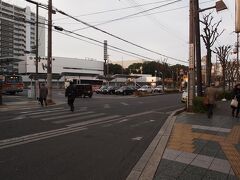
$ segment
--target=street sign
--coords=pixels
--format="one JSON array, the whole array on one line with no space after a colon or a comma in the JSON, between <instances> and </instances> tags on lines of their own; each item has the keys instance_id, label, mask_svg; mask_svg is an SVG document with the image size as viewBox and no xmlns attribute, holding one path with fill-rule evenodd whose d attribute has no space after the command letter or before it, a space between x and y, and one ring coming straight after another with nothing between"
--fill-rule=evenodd
<instances>
[{"instance_id":1,"label":"street sign","mask_svg":"<svg viewBox=\"0 0 240 180\"><path fill-rule=\"evenodd\" d=\"M189 67L190 69L194 69L194 44L189 44Z\"/></svg>"}]
</instances>

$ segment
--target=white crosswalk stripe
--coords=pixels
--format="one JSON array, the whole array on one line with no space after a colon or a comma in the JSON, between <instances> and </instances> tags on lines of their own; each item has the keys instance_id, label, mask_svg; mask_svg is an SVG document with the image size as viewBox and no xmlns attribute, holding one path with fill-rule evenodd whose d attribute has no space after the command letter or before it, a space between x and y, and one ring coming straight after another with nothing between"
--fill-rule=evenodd
<instances>
[{"instance_id":1,"label":"white crosswalk stripe","mask_svg":"<svg viewBox=\"0 0 240 180\"><path fill-rule=\"evenodd\" d=\"M62 109L65 109L63 108L53 108L51 109L42 109L38 110L28 111L20 112L20 114L29 114L33 115L36 114L40 114L49 112L58 111Z\"/></svg>"},{"instance_id":2,"label":"white crosswalk stripe","mask_svg":"<svg viewBox=\"0 0 240 180\"><path fill-rule=\"evenodd\" d=\"M72 114L72 112L67 109L63 109L65 110L53 111L48 112L50 113L39 114L41 115L34 115L30 117L34 118L42 118L52 116L57 116L67 114ZM75 113L77 112L81 112L85 110L81 109L78 109L80 110L76 110Z\"/></svg>"},{"instance_id":3,"label":"white crosswalk stripe","mask_svg":"<svg viewBox=\"0 0 240 180\"><path fill-rule=\"evenodd\" d=\"M88 114L94 113L91 111L89 111L87 112L74 113L58 116L50 117L46 118L42 118L41 120L46 121L52 120L65 118L69 118L83 115Z\"/></svg>"},{"instance_id":4,"label":"white crosswalk stripe","mask_svg":"<svg viewBox=\"0 0 240 180\"><path fill-rule=\"evenodd\" d=\"M74 118L63 120L55 121L52 123L59 124L69 122L81 120L86 119L98 117L105 115L105 113L101 113L97 114L93 114L85 116L81 116L76 118Z\"/></svg>"}]
</instances>

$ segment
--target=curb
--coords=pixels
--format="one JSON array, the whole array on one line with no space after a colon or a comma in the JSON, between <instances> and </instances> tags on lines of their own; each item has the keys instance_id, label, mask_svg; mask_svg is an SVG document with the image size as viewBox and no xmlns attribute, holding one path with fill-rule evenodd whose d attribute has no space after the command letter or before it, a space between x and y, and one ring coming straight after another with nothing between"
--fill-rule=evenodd
<instances>
[{"instance_id":1,"label":"curb","mask_svg":"<svg viewBox=\"0 0 240 180\"><path fill-rule=\"evenodd\" d=\"M146 150L142 156L136 164L126 179L127 180L150 180L154 178L155 173L157 170L159 163L161 160L163 153L165 149L172 130L174 123L175 123L176 115L184 111L185 111L185 107L176 110L171 113L168 117L166 121L160 130Z\"/></svg>"}]
</instances>

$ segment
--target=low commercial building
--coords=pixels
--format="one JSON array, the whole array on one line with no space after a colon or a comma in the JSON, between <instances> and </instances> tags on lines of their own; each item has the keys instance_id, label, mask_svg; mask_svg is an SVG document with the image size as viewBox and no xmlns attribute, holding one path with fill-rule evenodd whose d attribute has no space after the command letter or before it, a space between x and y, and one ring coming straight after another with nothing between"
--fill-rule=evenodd
<instances>
[{"instance_id":1,"label":"low commercial building","mask_svg":"<svg viewBox=\"0 0 240 180\"><path fill-rule=\"evenodd\" d=\"M70 81L79 81L76 83L78 83L84 79L86 83L87 81L85 80L99 80L96 78L100 75L103 75L103 72L104 62L91 59L83 59L63 57L53 57L52 63L53 85L53 86L64 87L65 82ZM29 85L30 83L34 83L34 79L37 77L41 83L42 80L43 82L47 80L47 58L41 58L38 63L38 74L36 74L36 70L35 59L33 56L25 56L25 60L18 63L19 71L17 72L23 76L23 80L26 85Z\"/></svg>"}]
</instances>

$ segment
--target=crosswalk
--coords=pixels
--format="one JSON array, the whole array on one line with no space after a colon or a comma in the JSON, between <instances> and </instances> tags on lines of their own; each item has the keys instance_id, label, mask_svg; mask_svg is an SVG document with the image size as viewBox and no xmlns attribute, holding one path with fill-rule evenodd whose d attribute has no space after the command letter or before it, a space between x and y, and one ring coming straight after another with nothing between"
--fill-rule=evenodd
<instances>
[{"instance_id":1,"label":"crosswalk","mask_svg":"<svg viewBox=\"0 0 240 180\"><path fill-rule=\"evenodd\" d=\"M67 106L62 106L60 107L46 107L48 108L32 107L31 109L27 109L23 108L22 111L19 112L17 116L7 121L13 121L27 119L39 120L44 122L48 122L54 124L61 124L65 126L70 127L86 126L89 124L100 123L104 123L117 118L123 118L123 116L117 115L112 115L104 112L100 112L100 113L95 111L89 110L88 107L80 107L73 112L71 112Z\"/></svg>"}]
</instances>

